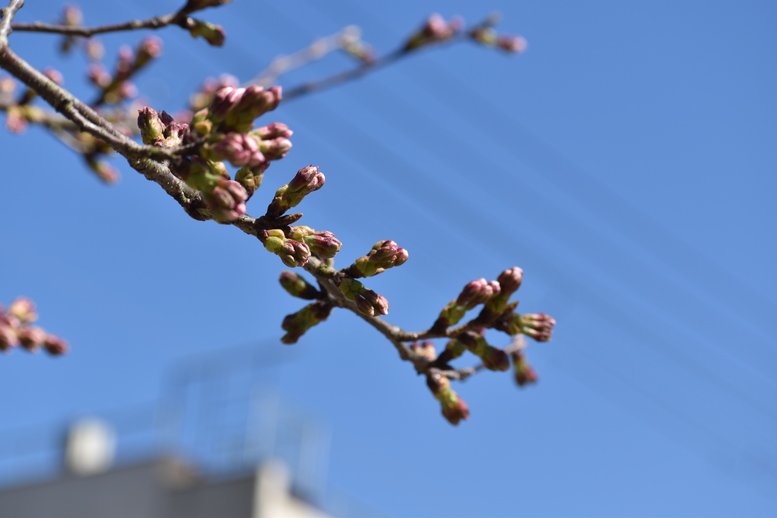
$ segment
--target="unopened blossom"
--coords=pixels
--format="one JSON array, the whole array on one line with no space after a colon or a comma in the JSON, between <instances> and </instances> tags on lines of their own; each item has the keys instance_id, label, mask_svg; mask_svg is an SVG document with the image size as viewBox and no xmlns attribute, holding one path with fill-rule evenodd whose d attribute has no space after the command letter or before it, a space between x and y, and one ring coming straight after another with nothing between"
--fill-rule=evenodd
<instances>
[{"instance_id":1,"label":"unopened blossom","mask_svg":"<svg viewBox=\"0 0 777 518\"><path fill-rule=\"evenodd\" d=\"M467 308L465 309L472 309L478 305L486 302L500 293L501 289L498 281L486 281L483 277L467 284L457 298L456 303Z\"/></svg>"},{"instance_id":2,"label":"unopened blossom","mask_svg":"<svg viewBox=\"0 0 777 518\"><path fill-rule=\"evenodd\" d=\"M334 257L343 245L335 236L332 232L326 231L318 231L306 226L296 226L291 228L291 237L296 240L301 241L307 244L312 252L322 258L327 259Z\"/></svg>"},{"instance_id":3,"label":"unopened blossom","mask_svg":"<svg viewBox=\"0 0 777 518\"><path fill-rule=\"evenodd\" d=\"M406 249L399 247L394 241L388 240L384 240L375 244L367 255L359 258L347 269L347 273L355 277L369 277L381 273L390 268L402 265L407 261L409 254Z\"/></svg>"},{"instance_id":4,"label":"unopened blossom","mask_svg":"<svg viewBox=\"0 0 777 518\"><path fill-rule=\"evenodd\" d=\"M528 314L520 315L521 332L533 338L539 342L543 342L550 341L552 337L552 332L556 322L554 318L549 315L542 313L536 314Z\"/></svg>"},{"instance_id":5,"label":"unopened blossom","mask_svg":"<svg viewBox=\"0 0 777 518\"><path fill-rule=\"evenodd\" d=\"M515 267L503 271L498 277L497 282L499 283L502 293L511 294L518 290L521 285L523 272L521 268Z\"/></svg>"},{"instance_id":6,"label":"unopened blossom","mask_svg":"<svg viewBox=\"0 0 777 518\"><path fill-rule=\"evenodd\" d=\"M538 379L537 373L536 372L526 359L523 351L519 350L511 353L511 357L514 370L514 378L517 384L521 387L532 383L536 383Z\"/></svg>"},{"instance_id":7,"label":"unopened blossom","mask_svg":"<svg viewBox=\"0 0 777 518\"><path fill-rule=\"evenodd\" d=\"M295 272L288 271L281 272L279 281L282 287L290 294L296 297L309 300L315 300L321 295L320 291L312 285L303 277Z\"/></svg>"},{"instance_id":8,"label":"unopened blossom","mask_svg":"<svg viewBox=\"0 0 777 518\"><path fill-rule=\"evenodd\" d=\"M219 47L223 45L226 37L226 34L222 26L190 18L191 22L186 27L189 31L190 35L195 38L200 37L207 41L212 46L217 46Z\"/></svg>"},{"instance_id":9,"label":"unopened blossom","mask_svg":"<svg viewBox=\"0 0 777 518\"><path fill-rule=\"evenodd\" d=\"M40 348L45 342L48 337L48 335L42 328L33 326L29 326L19 329L16 334L19 342L21 346L30 351L34 351Z\"/></svg>"},{"instance_id":10,"label":"unopened blossom","mask_svg":"<svg viewBox=\"0 0 777 518\"><path fill-rule=\"evenodd\" d=\"M203 191L203 200L206 204L208 209L215 220L224 223L231 222L235 220L246 212L247 191L238 182L231 180L227 180L220 177L210 191Z\"/></svg>"},{"instance_id":11,"label":"unopened blossom","mask_svg":"<svg viewBox=\"0 0 777 518\"><path fill-rule=\"evenodd\" d=\"M299 267L305 265L310 256L310 249L305 243L287 238L282 229L271 229L262 233L260 237L264 245L267 250L278 255L286 266L293 267Z\"/></svg>"},{"instance_id":12,"label":"unopened blossom","mask_svg":"<svg viewBox=\"0 0 777 518\"><path fill-rule=\"evenodd\" d=\"M212 147L213 157L217 160L226 160L236 167L257 167L263 164L267 161L264 154L259 148L259 141L253 136L249 134L242 134L233 132L227 134Z\"/></svg>"},{"instance_id":13,"label":"unopened blossom","mask_svg":"<svg viewBox=\"0 0 777 518\"><path fill-rule=\"evenodd\" d=\"M283 214L291 208L299 204L305 196L319 189L324 185L325 177L316 166L310 166L300 169L290 183L277 190L274 197L267 210L267 217L276 218Z\"/></svg>"},{"instance_id":14,"label":"unopened blossom","mask_svg":"<svg viewBox=\"0 0 777 518\"><path fill-rule=\"evenodd\" d=\"M15 329L11 326L0 323L0 351L6 351L13 347L16 347L19 343L18 337Z\"/></svg>"},{"instance_id":15,"label":"unopened blossom","mask_svg":"<svg viewBox=\"0 0 777 518\"><path fill-rule=\"evenodd\" d=\"M282 329L288 332L281 339L281 343L290 344L296 343L303 334L312 327L327 319L332 309L332 305L323 301L316 301L306 306L297 312L286 316L282 323Z\"/></svg>"},{"instance_id":16,"label":"unopened blossom","mask_svg":"<svg viewBox=\"0 0 777 518\"><path fill-rule=\"evenodd\" d=\"M441 404L443 416L453 425L458 425L460 421L468 419L469 415L469 410L465 402L451 389L449 380L445 377L438 373L427 374L427 385L435 397Z\"/></svg>"},{"instance_id":17,"label":"unopened blossom","mask_svg":"<svg viewBox=\"0 0 777 518\"><path fill-rule=\"evenodd\" d=\"M516 54L524 52L528 45L526 39L520 36L506 35L501 35L496 42L497 47L507 52Z\"/></svg>"},{"instance_id":18,"label":"unopened blossom","mask_svg":"<svg viewBox=\"0 0 777 518\"><path fill-rule=\"evenodd\" d=\"M504 350L494 347L487 343L484 337L471 333L464 333L458 337L458 340L466 346L470 351L481 359L485 368L496 371L504 371L509 370L510 366L509 358L507 354Z\"/></svg>"},{"instance_id":19,"label":"unopened blossom","mask_svg":"<svg viewBox=\"0 0 777 518\"><path fill-rule=\"evenodd\" d=\"M415 342L410 345L410 347L416 354L425 359L429 361L434 361L436 358L436 351L434 343L430 341L425 341L421 342Z\"/></svg>"},{"instance_id":20,"label":"unopened blossom","mask_svg":"<svg viewBox=\"0 0 777 518\"><path fill-rule=\"evenodd\" d=\"M36 321L38 317L34 302L26 297L19 297L10 304L6 310L7 314L18 319L21 324L27 324Z\"/></svg>"},{"instance_id":21,"label":"unopened blossom","mask_svg":"<svg viewBox=\"0 0 777 518\"><path fill-rule=\"evenodd\" d=\"M133 64L133 67L135 71L140 69L146 65L152 60L157 58L161 55L162 49L162 40L155 36L148 36L140 44L137 50L135 60Z\"/></svg>"},{"instance_id":22,"label":"unopened blossom","mask_svg":"<svg viewBox=\"0 0 777 518\"><path fill-rule=\"evenodd\" d=\"M58 355L65 354L69 349L67 342L61 338L57 336L48 334L44 342L43 346L48 353L52 355Z\"/></svg>"}]
</instances>

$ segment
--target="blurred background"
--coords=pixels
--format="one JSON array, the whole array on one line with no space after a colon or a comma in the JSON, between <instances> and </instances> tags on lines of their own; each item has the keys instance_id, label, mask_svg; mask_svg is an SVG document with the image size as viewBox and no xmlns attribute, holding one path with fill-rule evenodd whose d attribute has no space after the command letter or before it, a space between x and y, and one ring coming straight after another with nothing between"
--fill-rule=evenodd
<instances>
[{"instance_id":1,"label":"blurred background","mask_svg":"<svg viewBox=\"0 0 777 518\"><path fill-rule=\"evenodd\" d=\"M411 252L409 262L366 283L392 302L388 320L408 330L424 330L469 280L495 277L513 265L524 269L520 310L550 313L558 322L552 343L530 343L527 353L540 383L519 390L509 374L484 372L454 387L469 405L472 417L455 428L446 422L423 381L384 338L351 313L338 311L291 347L279 343L281 319L305 304L285 294L276 280L284 265L237 229L190 219L158 188L124 165L120 184L106 187L84 168L79 158L46 133L32 127L23 135L0 134L4 174L0 212L0 304L24 294L37 302L41 326L68 339L73 350L60 359L14 351L0 361L0 461L56 440L62 424L82 415L119 415L137 408L151 409L150 428L159 427L167 404L184 404L171 385L184 365L253 365L254 386L273 392L311 421L324 439L318 490L342 493L382 516L777 516L777 381L775 377L775 194L777 4L770 2L399 1L384 5L356 0L257 2L236 1L198 16L224 26L228 41L216 49L173 26L157 33L164 41L164 54L135 83L155 110L179 111L205 78L229 73L246 82L282 54L289 54L355 23L379 53L396 49L433 11L475 23L497 10L504 16L498 31L525 36L530 46L519 57L467 43L428 51L341 87L290 101L260 120L285 122L295 131L291 153L268 169L263 187L248 204L248 214L262 214L273 193L301 167L315 163L327 176L326 186L301 204L302 224L334 232L344 244L338 265L365 254L377 240L392 239ZM72 92L91 99L83 56L58 57L59 37L16 32L11 47L34 66L59 68ZM87 26L174 12L182 2L167 0L116 2L81 1ZM346 56L334 55L280 79L285 89L354 65ZM16 15L19 22L57 20L60 2L30 2ZM103 36L109 69L122 42L135 46L147 32ZM12 464L2 475L8 484L21 482L23 468Z\"/></svg>"}]
</instances>

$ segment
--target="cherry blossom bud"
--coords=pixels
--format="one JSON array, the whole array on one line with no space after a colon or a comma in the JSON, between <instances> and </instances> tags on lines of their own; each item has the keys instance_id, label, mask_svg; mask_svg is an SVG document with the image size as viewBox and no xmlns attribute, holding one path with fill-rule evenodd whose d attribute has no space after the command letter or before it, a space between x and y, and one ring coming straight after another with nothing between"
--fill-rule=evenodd
<instances>
[{"instance_id":1,"label":"cherry blossom bud","mask_svg":"<svg viewBox=\"0 0 777 518\"><path fill-rule=\"evenodd\" d=\"M517 384L521 387L531 383L536 383L538 379L537 373L531 366L526 359L523 351L518 350L511 353L511 357L514 369L514 378Z\"/></svg>"},{"instance_id":2,"label":"cherry blossom bud","mask_svg":"<svg viewBox=\"0 0 777 518\"><path fill-rule=\"evenodd\" d=\"M410 347L418 356L422 357L431 362L436 359L436 352L435 347L433 342L429 341L422 342L415 342L410 345Z\"/></svg>"},{"instance_id":3,"label":"cherry blossom bud","mask_svg":"<svg viewBox=\"0 0 777 518\"><path fill-rule=\"evenodd\" d=\"M290 140L284 137L279 137L277 138L259 140L259 148L261 151L267 158L267 160L278 160L284 158L293 145Z\"/></svg>"},{"instance_id":4,"label":"cherry blossom bud","mask_svg":"<svg viewBox=\"0 0 777 518\"><path fill-rule=\"evenodd\" d=\"M190 18L191 22L186 28L189 30L190 35L194 38L200 37L206 40L210 45L219 47L223 45L225 40L226 35L224 30L221 26Z\"/></svg>"},{"instance_id":5,"label":"cherry blossom bud","mask_svg":"<svg viewBox=\"0 0 777 518\"><path fill-rule=\"evenodd\" d=\"M47 335L47 336L43 344L44 347L48 353L55 356L65 354L69 349L67 342L61 338L54 335Z\"/></svg>"},{"instance_id":6,"label":"cherry blossom bud","mask_svg":"<svg viewBox=\"0 0 777 518\"><path fill-rule=\"evenodd\" d=\"M291 137L293 133L286 124L277 122L275 122L268 125L253 130L252 133L262 140L266 140L278 138L287 138Z\"/></svg>"},{"instance_id":7,"label":"cherry blossom bud","mask_svg":"<svg viewBox=\"0 0 777 518\"><path fill-rule=\"evenodd\" d=\"M91 63L87 68L87 77L93 84L101 88L106 88L111 84L112 80L110 73L99 63Z\"/></svg>"},{"instance_id":8,"label":"cherry blossom bud","mask_svg":"<svg viewBox=\"0 0 777 518\"><path fill-rule=\"evenodd\" d=\"M458 297L456 301L458 305L466 307L467 310L472 309L478 305L486 302L496 295L500 293L500 286L498 282L494 281L487 281L483 278L471 282L466 285Z\"/></svg>"},{"instance_id":9,"label":"cherry blossom bud","mask_svg":"<svg viewBox=\"0 0 777 518\"><path fill-rule=\"evenodd\" d=\"M139 128L143 143L147 145L152 145L159 142L164 139L165 126L161 120L158 113L150 107L144 107L139 110L137 123Z\"/></svg>"},{"instance_id":10,"label":"cherry blossom bud","mask_svg":"<svg viewBox=\"0 0 777 518\"><path fill-rule=\"evenodd\" d=\"M271 218L277 218L291 208L299 204L305 196L319 189L324 185L325 177L316 166L310 165L299 170L291 182L277 190L274 198L267 210L267 216Z\"/></svg>"},{"instance_id":11,"label":"cherry blossom bud","mask_svg":"<svg viewBox=\"0 0 777 518\"><path fill-rule=\"evenodd\" d=\"M22 347L30 351L34 351L42 346L47 338L47 333L39 327L32 326L30 327L24 327L18 330L17 333L18 340Z\"/></svg>"},{"instance_id":12,"label":"cherry blossom bud","mask_svg":"<svg viewBox=\"0 0 777 518\"><path fill-rule=\"evenodd\" d=\"M212 159L219 160L228 160L233 166L240 167L259 167L268 160L259 148L259 141L253 136L249 134L233 133L227 134L212 147Z\"/></svg>"},{"instance_id":13,"label":"cherry blossom bud","mask_svg":"<svg viewBox=\"0 0 777 518\"><path fill-rule=\"evenodd\" d=\"M366 289L354 298L362 313L370 316L381 315L387 315L389 310L389 301L383 296L370 289ZM362 300L366 301L370 305L371 309L364 310Z\"/></svg>"},{"instance_id":14,"label":"cherry blossom bud","mask_svg":"<svg viewBox=\"0 0 777 518\"><path fill-rule=\"evenodd\" d=\"M102 59L104 55L104 47L100 41L94 38L90 38L85 41L84 46L84 51L88 58L94 61Z\"/></svg>"},{"instance_id":15,"label":"cherry blossom bud","mask_svg":"<svg viewBox=\"0 0 777 518\"><path fill-rule=\"evenodd\" d=\"M508 294L512 294L521 287L523 270L517 267L513 267L502 272L497 279L497 281L501 288L501 293Z\"/></svg>"},{"instance_id":16,"label":"cherry blossom bud","mask_svg":"<svg viewBox=\"0 0 777 518\"><path fill-rule=\"evenodd\" d=\"M297 312L286 316L282 323L282 329L288 332L281 339L281 343L290 344L296 343L301 336L308 330L328 317L332 309L332 305L323 301L316 301L306 306Z\"/></svg>"},{"instance_id":17,"label":"cherry blossom bud","mask_svg":"<svg viewBox=\"0 0 777 518\"><path fill-rule=\"evenodd\" d=\"M19 297L12 302L7 309L6 313L11 316L16 318L22 324L27 324L36 321L38 317L35 307L35 305L30 299L23 297Z\"/></svg>"},{"instance_id":18,"label":"cherry blossom bud","mask_svg":"<svg viewBox=\"0 0 777 518\"><path fill-rule=\"evenodd\" d=\"M261 185L265 170L269 164L267 163L257 167L243 167L235 173L235 180L243 186L247 192L249 199Z\"/></svg>"},{"instance_id":19,"label":"cherry blossom bud","mask_svg":"<svg viewBox=\"0 0 777 518\"><path fill-rule=\"evenodd\" d=\"M450 387L450 381L445 377L437 373L427 375L427 384L436 399L441 403L443 416L453 425L458 425L460 421L468 419L469 415L469 410L465 402Z\"/></svg>"},{"instance_id":20,"label":"cherry blossom bud","mask_svg":"<svg viewBox=\"0 0 777 518\"><path fill-rule=\"evenodd\" d=\"M336 238L334 234L328 231L314 231L299 238L310 247L311 252L322 258L327 259L334 257L338 253L342 246L342 243Z\"/></svg>"},{"instance_id":21,"label":"cherry blossom bud","mask_svg":"<svg viewBox=\"0 0 777 518\"><path fill-rule=\"evenodd\" d=\"M267 89L257 85L252 85L245 89L240 98L230 110L221 125L221 126L241 133L250 131L256 118L276 108L282 99L282 91L280 87L274 87Z\"/></svg>"},{"instance_id":22,"label":"cherry blossom bud","mask_svg":"<svg viewBox=\"0 0 777 518\"><path fill-rule=\"evenodd\" d=\"M387 299L372 290L365 288L361 282L349 277L345 277L340 282L338 286L347 299L354 301L359 311L366 316L384 315L388 314L389 306Z\"/></svg>"},{"instance_id":23,"label":"cherry blossom bud","mask_svg":"<svg viewBox=\"0 0 777 518\"><path fill-rule=\"evenodd\" d=\"M491 47L496 45L497 39L498 38L496 30L492 27L488 26L480 26L475 28L469 32L469 36L474 40L484 45Z\"/></svg>"},{"instance_id":24,"label":"cherry blossom bud","mask_svg":"<svg viewBox=\"0 0 777 518\"><path fill-rule=\"evenodd\" d=\"M286 266L293 267L305 266L310 256L310 249L306 244L286 237L282 230L278 229L272 229L264 232L260 239L263 239L264 246L269 251L278 255Z\"/></svg>"},{"instance_id":25,"label":"cherry blossom bud","mask_svg":"<svg viewBox=\"0 0 777 518\"><path fill-rule=\"evenodd\" d=\"M444 41L448 40L455 36L461 29L463 25L463 19L456 17L446 22L443 17L436 13L429 16L421 29L409 39L405 46L405 50L412 50L422 46Z\"/></svg>"},{"instance_id":26,"label":"cherry blossom bud","mask_svg":"<svg viewBox=\"0 0 777 518\"><path fill-rule=\"evenodd\" d=\"M246 212L246 207L245 203L248 197L245 189L236 181L220 178L209 192L203 192L203 200L206 204L211 214L216 221L225 223L230 222L235 220Z\"/></svg>"},{"instance_id":27,"label":"cherry blossom bud","mask_svg":"<svg viewBox=\"0 0 777 518\"><path fill-rule=\"evenodd\" d=\"M157 58L161 55L162 47L162 43L161 39L155 36L149 36L142 41L137 50L135 61L132 68L136 71L148 64L151 60Z\"/></svg>"},{"instance_id":28,"label":"cherry blossom bud","mask_svg":"<svg viewBox=\"0 0 777 518\"><path fill-rule=\"evenodd\" d=\"M236 104L245 92L245 88L230 86L224 86L215 92L210 106L208 109L209 117L213 122L218 123L222 121Z\"/></svg>"},{"instance_id":29,"label":"cherry blossom bud","mask_svg":"<svg viewBox=\"0 0 777 518\"><path fill-rule=\"evenodd\" d=\"M458 305L455 300L445 306L440 313L438 318L432 328L434 331L443 331L447 328L459 322L464 316L467 310L466 306Z\"/></svg>"},{"instance_id":30,"label":"cherry blossom bud","mask_svg":"<svg viewBox=\"0 0 777 518\"><path fill-rule=\"evenodd\" d=\"M369 277L383 272L387 269L403 264L407 261L409 254L406 249L398 247L396 243L390 240L385 240L379 242L374 245L368 255L359 258L345 271L350 275L354 277Z\"/></svg>"},{"instance_id":31,"label":"cherry blossom bud","mask_svg":"<svg viewBox=\"0 0 777 518\"><path fill-rule=\"evenodd\" d=\"M290 294L296 297L309 300L314 300L320 297L321 292L312 285L302 276L292 271L283 271L280 275L280 285Z\"/></svg>"},{"instance_id":32,"label":"cherry blossom bud","mask_svg":"<svg viewBox=\"0 0 777 518\"><path fill-rule=\"evenodd\" d=\"M63 7L61 18L61 24L71 27L75 27L81 25L83 20L83 16L82 12L78 6L72 4L68 4Z\"/></svg>"},{"instance_id":33,"label":"cherry blossom bud","mask_svg":"<svg viewBox=\"0 0 777 518\"><path fill-rule=\"evenodd\" d=\"M552 337L552 332L556 322L551 316L543 313L537 314L528 314L520 315L521 332L533 338L539 342L543 342L550 341Z\"/></svg>"},{"instance_id":34,"label":"cherry blossom bud","mask_svg":"<svg viewBox=\"0 0 777 518\"><path fill-rule=\"evenodd\" d=\"M0 351L6 351L13 347L17 346L19 342L15 329L11 326L0 323Z\"/></svg>"},{"instance_id":35,"label":"cherry blossom bud","mask_svg":"<svg viewBox=\"0 0 777 518\"><path fill-rule=\"evenodd\" d=\"M520 36L506 35L501 35L495 44L501 49L507 52L516 54L524 52L528 45L526 39Z\"/></svg>"},{"instance_id":36,"label":"cherry blossom bud","mask_svg":"<svg viewBox=\"0 0 777 518\"><path fill-rule=\"evenodd\" d=\"M481 359L485 368L496 371L504 371L509 370L510 366L509 358L507 354L504 350L494 347L488 344L484 337L470 333L464 333L457 338L462 343L474 354Z\"/></svg>"}]
</instances>

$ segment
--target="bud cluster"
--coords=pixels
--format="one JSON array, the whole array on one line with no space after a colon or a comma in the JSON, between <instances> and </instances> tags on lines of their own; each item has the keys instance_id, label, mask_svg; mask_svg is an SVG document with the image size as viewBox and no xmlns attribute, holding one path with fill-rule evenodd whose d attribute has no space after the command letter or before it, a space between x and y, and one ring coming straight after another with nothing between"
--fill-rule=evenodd
<instances>
[{"instance_id":1,"label":"bud cluster","mask_svg":"<svg viewBox=\"0 0 777 518\"><path fill-rule=\"evenodd\" d=\"M297 312L286 316L282 323L282 329L288 332L281 338L281 343L290 344L296 343L301 336L309 329L322 321L327 319L333 307L330 303L319 300L304 307Z\"/></svg>"},{"instance_id":2,"label":"bud cluster","mask_svg":"<svg viewBox=\"0 0 777 518\"><path fill-rule=\"evenodd\" d=\"M223 86L212 93L209 106L195 113L189 124L177 123L167 112L158 113L147 106L139 110L138 125L144 144L171 149L188 144L196 144L197 148L190 154L175 160L170 164L171 171L193 188L201 192L206 208L201 214L224 224L234 221L246 212L246 202L261 184L264 173L271 161L283 158L292 146L289 137L293 134L285 124L274 123L251 130L255 118L277 107L282 98L279 86L266 90L258 85L242 88ZM239 168L233 181L223 161ZM305 259L299 258L293 262L304 264ZM279 250L278 243L273 243L272 248Z\"/></svg>"},{"instance_id":3,"label":"bud cluster","mask_svg":"<svg viewBox=\"0 0 777 518\"><path fill-rule=\"evenodd\" d=\"M369 277L381 273L390 268L402 265L407 261L409 254L407 250L398 246L394 241L388 240L384 240L375 244L367 255L359 258L350 266L343 271L353 277Z\"/></svg>"},{"instance_id":4,"label":"bud cluster","mask_svg":"<svg viewBox=\"0 0 777 518\"><path fill-rule=\"evenodd\" d=\"M311 254L309 246L303 242L287 237L283 229L272 229L259 232L259 238L262 242L267 250L279 256L284 264L289 267L300 267L305 265Z\"/></svg>"},{"instance_id":5,"label":"bud cluster","mask_svg":"<svg viewBox=\"0 0 777 518\"><path fill-rule=\"evenodd\" d=\"M499 33L493 28L499 22L499 15L494 15L479 25L463 34L464 20L459 17L455 17L448 21L438 14L431 14L420 29L411 35L403 47L404 51L411 51L432 44L445 42L462 35L477 43L487 47L494 47L509 53L517 54L524 52L527 47L527 40L520 36Z\"/></svg>"},{"instance_id":6,"label":"bud cluster","mask_svg":"<svg viewBox=\"0 0 777 518\"><path fill-rule=\"evenodd\" d=\"M60 355L68 352L68 344L61 338L47 332L41 328L32 325L38 318L33 301L26 298L20 297L15 300L6 308L0 307L0 351L6 352L13 347L21 346L28 351L33 352L41 348L45 349L50 355Z\"/></svg>"},{"instance_id":7,"label":"bud cluster","mask_svg":"<svg viewBox=\"0 0 777 518\"><path fill-rule=\"evenodd\" d=\"M337 254L342 246L342 244L331 231L318 231L306 226L295 226L290 227L291 239L305 243L309 248L312 253L324 259L331 259Z\"/></svg>"},{"instance_id":8,"label":"bud cluster","mask_svg":"<svg viewBox=\"0 0 777 518\"><path fill-rule=\"evenodd\" d=\"M436 399L441 402L442 412L443 416L453 425L458 425L460 421L468 419L469 415L469 409L463 399L459 397L457 393L451 389L449 380L444 376L438 373L427 374L426 380L427 385Z\"/></svg>"},{"instance_id":9,"label":"bud cluster","mask_svg":"<svg viewBox=\"0 0 777 518\"><path fill-rule=\"evenodd\" d=\"M309 194L321 188L325 182L325 176L317 167L312 165L300 169L290 183L285 185L276 191L274 198L268 207L266 214L269 218L274 219L282 215L291 208L296 206Z\"/></svg>"},{"instance_id":10,"label":"bud cluster","mask_svg":"<svg viewBox=\"0 0 777 518\"><path fill-rule=\"evenodd\" d=\"M340 290L348 300L354 301L359 311L366 316L388 315L389 304L386 298L369 289L365 288L362 283L352 278L346 276L341 279L338 285Z\"/></svg>"}]
</instances>

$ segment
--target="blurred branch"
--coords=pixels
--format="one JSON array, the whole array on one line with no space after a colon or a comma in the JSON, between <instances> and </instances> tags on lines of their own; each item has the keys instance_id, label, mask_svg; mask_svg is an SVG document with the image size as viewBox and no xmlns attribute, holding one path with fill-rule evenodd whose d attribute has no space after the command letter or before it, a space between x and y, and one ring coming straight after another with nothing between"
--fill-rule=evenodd
<instances>
[{"instance_id":1,"label":"blurred branch","mask_svg":"<svg viewBox=\"0 0 777 518\"><path fill-rule=\"evenodd\" d=\"M177 12L142 20L133 20L115 24L91 27L86 27L67 25L57 25L40 22L24 23L12 23L12 31L26 32L48 33L69 36L91 37L99 34L147 29L156 30L172 25L176 25L189 30L195 27L198 21L188 17L191 13L201 9L201 7L195 7L192 1Z\"/></svg>"}]
</instances>

